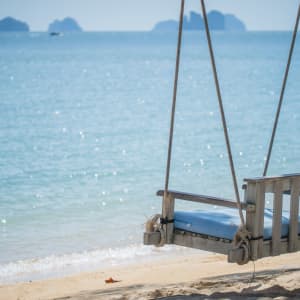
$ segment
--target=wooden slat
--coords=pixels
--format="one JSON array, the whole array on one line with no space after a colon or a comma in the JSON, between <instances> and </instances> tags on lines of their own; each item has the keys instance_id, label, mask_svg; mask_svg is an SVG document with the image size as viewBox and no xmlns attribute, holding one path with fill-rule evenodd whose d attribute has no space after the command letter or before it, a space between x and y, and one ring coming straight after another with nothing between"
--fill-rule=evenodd
<instances>
[{"instance_id":1,"label":"wooden slat","mask_svg":"<svg viewBox=\"0 0 300 300\"><path fill-rule=\"evenodd\" d=\"M254 233L255 219L256 213L256 183L248 183L246 189L245 188L244 200L247 204L255 207L255 209L249 210L251 209L246 209L246 226L248 231L253 235ZM251 257L253 260L257 259L257 246L256 244L254 245L252 241L250 244L251 250Z\"/></svg>"},{"instance_id":2,"label":"wooden slat","mask_svg":"<svg viewBox=\"0 0 300 300\"><path fill-rule=\"evenodd\" d=\"M244 181L247 182L256 182L265 181L263 182L278 180L287 179L291 179L293 177L300 177L300 173L295 173L293 174L288 174L277 176L259 177L249 178L245 178Z\"/></svg>"},{"instance_id":3,"label":"wooden slat","mask_svg":"<svg viewBox=\"0 0 300 300\"><path fill-rule=\"evenodd\" d=\"M273 209L273 216L272 223L273 221L272 228L272 254L273 256L281 254L280 253L280 242L281 238L282 220L282 203L283 195L282 193L283 189L283 185L281 180L276 182L275 187L275 191Z\"/></svg>"},{"instance_id":4,"label":"wooden slat","mask_svg":"<svg viewBox=\"0 0 300 300\"><path fill-rule=\"evenodd\" d=\"M264 232L264 219L265 199L265 188L264 183L257 183L256 197L257 201L256 205L257 213L257 236L263 236ZM259 259L263 256L263 239L261 239L257 241L257 253Z\"/></svg>"},{"instance_id":5,"label":"wooden slat","mask_svg":"<svg viewBox=\"0 0 300 300\"><path fill-rule=\"evenodd\" d=\"M289 235L289 246L288 248L289 252L293 252L298 250L298 227L299 219L298 221L299 215L299 201L300 185L300 181L298 178L294 178L292 181L291 193L290 204L290 214Z\"/></svg>"},{"instance_id":6,"label":"wooden slat","mask_svg":"<svg viewBox=\"0 0 300 300\"><path fill-rule=\"evenodd\" d=\"M208 237L202 237L198 235L189 232L179 231L176 230L174 234L174 244L186 247L200 249L206 251L218 253L227 255L228 253L232 248L232 244L228 242L229 243L225 243L224 241Z\"/></svg>"},{"instance_id":7,"label":"wooden slat","mask_svg":"<svg viewBox=\"0 0 300 300\"><path fill-rule=\"evenodd\" d=\"M221 240L214 240L213 238L197 236L197 235L187 232L175 230L174 237L174 244L187 247L194 248L206 251L224 254L228 254L232 256L233 253L229 253L233 251L232 244ZM273 241L269 240L262 243L262 249L261 258L270 256L272 249L272 242ZM279 250L278 255L288 253L288 245L289 243L287 238L280 239ZM236 251L238 252L234 254L234 261L230 260L229 262L234 262L239 259L243 257L243 253L239 250ZM298 247L296 248L300 249L300 237L299 236L296 242ZM158 238L155 239L158 240Z\"/></svg>"},{"instance_id":8,"label":"wooden slat","mask_svg":"<svg viewBox=\"0 0 300 300\"><path fill-rule=\"evenodd\" d=\"M289 178L276 179L268 180L265 181L265 192L268 193L275 193L275 190L276 182L280 181L282 185L282 189L285 194L289 194L289 192L291 187L290 183L291 181L291 177L287 177Z\"/></svg>"},{"instance_id":9,"label":"wooden slat","mask_svg":"<svg viewBox=\"0 0 300 300\"><path fill-rule=\"evenodd\" d=\"M169 189L168 194L173 196L174 198L179 200L183 200L201 203L213 205L226 207L237 208L237 203L226 199L213 197L211 196L199 195L175 191L170 191ZM158 196L163 196L164 192L163 190L159 190L157 193ZM247 208L246 207L246 203L241 203L243 209Z\"/></svg>"},{"instance_id":10,"label":"wooden slat","mask_svg":"<svg viewBox=\"0 0 300 300\"><path fill-rule=\"evenodd\" d=\"M280 244L279 247L280 253L277 255L284 254L288 253L288 247L289 243L288 238L283 238L280 240ZM263 257L267 257L271 255L270 254L272 250L272 241L270 240L266 241L264 241L263 249L264 247L263 253ZM300 237L298 237L297 244L297 249L300 249Z\"/></svg>"},{"instance_id":11,"label":"wooden slat","mask_svg":"<svg viewBox=\"0 0 300 300\"><path fill-rule=\"evenodd\" d=\"M234 248L230 250L229 249L228 256L228 260L226 260L230 263L238 263L242 262L245 254L245 249L241 248Z\"/></svg>"},{"instance_id":12,"label":"wooden slat","mask_svg":"<svg viewBox=\"0 0 300 300\"><path fill-rule=\"evenodd\" d=\"M144 232L144 236L143 241L144 245L158 245L160 243L161 237L161 233L159 232Z\"/></svg>"},{"instance_id":13,"label":"wooden slat","mask_svg":"<svg viewBox=\"0 0 300 300\"><path fill-rule=\"evenodd\" d=\"M260 178L259 180L253 179L254 180L247 179L249 183L259 183L263 182L265 186L265 193L275 193L275 189L276 183L280 181L282 185L282 189L286 195L290 193L291 185L291 180L293 177L264 177L266 178ZM297 178L298 177L294 177L295 178Z\"/></svg>"}]
</instances>

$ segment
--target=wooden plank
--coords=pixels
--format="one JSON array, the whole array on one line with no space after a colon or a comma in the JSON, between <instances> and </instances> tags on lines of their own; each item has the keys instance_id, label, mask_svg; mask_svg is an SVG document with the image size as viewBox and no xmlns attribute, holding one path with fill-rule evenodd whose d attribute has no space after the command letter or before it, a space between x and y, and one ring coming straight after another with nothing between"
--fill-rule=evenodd
<instances>
[{"instance_id":1,"label":"wooden plank","mask_svg":"<svg viewBox=\"0 0 300 300\"><path fill-rule=\"evenodd\" d=\"M296 173L292 174L286 174L278 176L259 177L249 178L245 178L244 181L247 182L257 182L264 181L264 182L277 180L281 180L285 178L290 179L293 177L300 177L300 173Z\"/></svg>"},{"instance_id":2,"label":"wooden plank","mask_svg":"<svg viewBox=\"0 0 300 300\"><path fill-rule=\"evenodd\" d=\"M283 193L282 195L283 188L283 184L281 180L280 181L278 180L275 184L275 191L273 209L272 230L272 256L279 255L280 253L281 227L282 229L282 205Z\"/></svg>"},{"instance_id":3,"label":"wooden plank","mask_svg":"<svg viewBox=\"0 0 300 300\"><path fill-rule=\"evenodd\" d=\"M201 250L218 253L227 255L228 253L232 248L232 244L228 242L229 243L226 243L222 240L215 239L212 237L204 237L188 232L183 231L175 230L174 237L174 244L186 247L199 249Z\"/></svg>"},{"instance_id":4,"label":"wooden plank","mask_svg":"<svg viewBox=\"0 0 300 300\"><path fill-rule=\"evenodd\" d=\"M157 245L159 244L161 239L161 235L160 232L144 232L144 237L143 241L144 245Z\"/></svg>"},{"instance_id":5,"label":"wooden plank","mask_svg":"<svg viewBox=\"0 0 300 300\"><path fill-rule=\"evenodd\" d=\"M291 177L287 177L289 178L276 179L270 180L266 180L265 183L265 192L268 193L275 193L275 190L276 182L280 181L282 185L282 189L285 194L289 194L291 186Z\"/></svg>"},{"instance_id":6,"label":"wooden plank","mask_svg":"<svg viewBox=\"0 0 300 300\"><path fill-rule=\"evenodd\" d=\"M235 262L239 259L243 257L243 253L239 249L236 251L233 250L231 243L222 241L213 240L213 237L201 237L191 233L178 230L175 229L174 240L174 244L189 247L195 247L202 250L207 251L213 251L217 253L229 254L228 258L229 262ZM149 233L145 232L144 235L144 245L154 245L160 243L160 233L158 232ZM278 255L287 253L289 248L289 241L286 237L280 240L279 251ZM267 257L270 255L272 247L272 241L268 240L263 242L263 252L262 257ZM296 249L300 249L300 236L298 236L296 242ZM187 236L184 238L179 236L183 235ZM230 257L231 254L232 260Z\"/></svg>"},{"instance_id":7,"label":"wooden plank","mask_svg":"<svg viewBox=\"0 0 300 300\"><path fill-rule=\"evenodd\" d=\"M291 191L291 180L289 178L285 178L285 179L279 181L282 183L282 189L284 194L289 195ZM273 180L275 181L266 181L265 184L265 192L268 193L275 193L275 190L276 182L278 182L278 180Z\"/></svg>"},{"instance_id":8,"label":"wooden plank","mask_svg":"<svg viewBox=\"0 0 300 300\"><path fill-rule=\"evenodd\" d=\"M261 258L265 257L269 257L271 252L272 252L272 240L266 240L268 241L264 241L263 244L262 249L263 249ZM277 255L285 254L288 252L289 242L288 238L283 238L280 240L279 247L279 251ZM300 249L300 237L299 235L296 241L296 248L299 249ZM238 258L242 255L241 252L237 251L239 252L235 253L236 257L237 258ZM228 251L230 251L230 252L235 250L233 249ZM257 260L258 258L254 259Z\"/></svg>"},{"instance_id":9,"label":"wooden plank","mask_svg":"<svg viewBox=\"0 0 300 300\"><path fill-rule=\"evenodd\" d=\"M298 250L298 227L299 219L298 221L299 215L299 201L300 185L300 181L297 177L292 180L291 188L290 209L290 214L289 235L289 245L288 250L289 252L293 252Z\"/></svg>"},{"instance_id":10,"label":"wooden plank","mask_svg":"<svg viewBox=\"0 0 300 300\"><path fill-rule=\"evenodd\" d=\"M256 183L251 183L250 181L245 188L244 196L244 200L247 204L250 207L254 207L255 209L247 209L246 212L246 227L249 232L253 235L255 223L256 208ZM258 250L254 251L254 245L257 249L257 245L255 245L251 241L250 245L251 251L251 259L255 260L256 258L257 260L257 251Z\"/></svg>"},{"instance_id":11,"label":"wooden plank","mask_svg":"<svg viewBox=\"0 0 300 300\"><path fill-rule=\"evenodd\" d=\"M175 191L170 191L169 189L168 194L173 196L174 198L179 200L183 200L201 203L213 205L226 207L237 208L237 203L226 199L213 197L212 196L198 195L194 194ZM158 196L163 196L164 192L163 190L159 190L157 193ZM245 203L241 203L243 209L246 209L246 205Z\"/></svg>"},{"instance_id":12,"label":"wooden plank","mask_svg":"<svg viewBox=\"0 0 300 300\"><path fill-rule=\"evenodd\" d=\"M172 195L168 193L164 198L163 201L163 205L162 214L163 218L167 219L168 220L173 220L174 218L174 211L175 201L173 195ZM173 241L173 235L174 227L174 223L170 223L163 225L163 227L166 233L166 243L171 244Z\"/></svg>"},{"instance_id":13,"label":"wooden plank","mask_svg":"<svg viewBox=\"0 0 300 300\"><path fill-rule=\"evenodd\" d=\"M269 241L264 241L263 250L263 257L269 257L272 252L272 240L267 240ZM288 242L287 238L280 240L279 249L279 253L277 255L283 254L287 253L288 249Z\"/></svg>"},{"instance_id":14,"label":"wooden plank","mask_svg":"<svg viewBox=\"0 0 300 300\"><path fill-rule=\"evenodd\" d=\"M231 263L237 263L242 262L245 254L245 250L242 248L236 248L229 250L228 257L228 262Z\"/></svg>"},{"instance_id":15,"label":"wooden plank","mask_svg":"<svg viewBox=\"0 0 300 300\"><path fill-rule=\"evenodd\" d=\"M280 240L279 249L280 250L278 254L278 255L283 254L289 253L288 252L289 243L288 238L283 238ZM267 257L271 255L270 254L272 250L272 241L270 240L266 241L264 241L263 249L264 247L263 253L263 257ZM298 237L297 244L297 249L300 249L300 237Z\"/></svg>"},{"instance_id":16,"label":"wooden plank","mask_svg":"<svg viewBox=\"0 0 300 300\"><path fill-rule=\"evenodd\" d=\"M263 182L261 183L257 183L256 192L256 207L257 211L256 212L257 216L256 221L257 221L257 225L255 226L256 230L256 237L261 236L263 236L264 232L264 219L265 199L265 186ZM263 239L262 239L255 241L257 244L257 254L259 258L262 257L263 253Z\"/></svg>"}]
</instances>

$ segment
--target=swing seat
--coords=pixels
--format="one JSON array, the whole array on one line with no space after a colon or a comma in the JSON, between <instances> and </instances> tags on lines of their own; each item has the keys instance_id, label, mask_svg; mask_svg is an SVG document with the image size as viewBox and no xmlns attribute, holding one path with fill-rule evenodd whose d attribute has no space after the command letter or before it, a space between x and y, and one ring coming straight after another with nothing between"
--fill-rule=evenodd
<instances>
[{"instance_id":1,"label":"swing seat","mask_svg":"<svg viewBox=\"0 0 300 300\"><path fill-rule=\"evenodd\" d=\"M144 236L144 245L160 245L163 238L165 244L173 244L228 255L228 262L236 262L242 265L250 260L255 260L269 256L274 256L300 250L300 225L299 208L300 186L300 174L287 174L281 176L252 178L244 179L245 183L243 187L245 191L244 200L241 204L241 209L246 218L246 228L250 235L248 239L248 250L239 246L235 247L234 236L239 231L240 221L237 205L232 201L215 197L168 190L163 200L163 210L161 222L161 227L163 234L159 231L145 231ZM175 211L175 203L178 200L190 201L210 205L211 209L191 211ZM265 203L266 194L273 194L273 209L266 208ZM289 202L290 210L283 210L285 201ZM156 195L164 197L164 191L160 190Z\"/></svg>"},{"instance_id":2,"label":"swing seat","mask_svg":"<svg viewBox=\"0 0 300 300\"><path fill-rule=\"evenodd\" d=\"M175 229L181 230L222 239L226 239L232 241L236 232L240 224L240 219L237 210L232 208L224 208L220 209L214 209L191 211L174 211L174 225ZM271 240L272 236L272 229L273 209L264 209L264 227L263 236L264 240ZM290 211L283 211L281 221L281 238L287 237L289 232L289 225ZM298 224L298 235L300 232L300 223ZM298 216L298 220L300 221L300 216Z\"/></svg>"}]
</instances>

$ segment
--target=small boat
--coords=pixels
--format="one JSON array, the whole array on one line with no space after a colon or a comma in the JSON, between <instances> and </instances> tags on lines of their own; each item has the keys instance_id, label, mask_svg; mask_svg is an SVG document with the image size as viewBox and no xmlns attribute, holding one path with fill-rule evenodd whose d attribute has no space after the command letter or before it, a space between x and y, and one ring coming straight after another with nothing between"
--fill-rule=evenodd
<instances>
[{"instance_id":1,"label":"small boat","mask_svg":"<svg viewBox=\"0 0 300 300\"><path fill-rule=\"evenodd\" d=\"M62 34L59 32L50 32L49 35L52 36L59 36Z\"/></svg>"}]
</instances>

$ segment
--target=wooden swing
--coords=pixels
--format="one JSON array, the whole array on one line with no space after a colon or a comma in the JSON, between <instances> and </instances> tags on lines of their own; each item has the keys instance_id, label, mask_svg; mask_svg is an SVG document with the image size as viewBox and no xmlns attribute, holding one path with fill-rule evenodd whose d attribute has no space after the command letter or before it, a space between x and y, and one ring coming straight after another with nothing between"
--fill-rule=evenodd
<instances>
[{"instance_id":1,"label":"wooden swing","mask_svg":"<svg viewBox=\"0 0 300 300\"><path fill-rule=\"evenodd\" d=\"M300 230L299 207L300 183L300 174L292 174L273 177L266 177L281 108L292 56L297 33L300 15L300 4L299 6L287 63L282 86L266 161L262 177L244 179L244 202L240 201L238 188L225 116L212 45L204 0L201 0L202 11L210 56L225 138L235 193L236 202L220 198L168 190L172 147L175 111L182 33L185 0L181 0L181 5L174 84L167 164L164 190L157 191L157 195L163 197L162 214L155 216L147 222L144 237L144 244L160 246L167 244L174 244L228 255L228 262L234 262L240 264L244 264L251 260L256 260L263 257L279 255L300 250ZM224 213L218 215L212 211L205 214L195 212L186 214L178 212L174 212L175 200L183 200L224 207ZM239 216L238 224L232 227L227 221L216 226L223 215L230 220L234 219L231 213L233 209L238 210ZM265 205L266 192L274 194L273 210L266 210ZM290 210L287 216L283 211L283 194L290 194ZM208 224L208 231L201 228L201 224ZM213 215L216 219L212 221L213 227L208 223ZM181 218L185 219L182 223ZM269 228L265 227L269 224ZM225 235L228 226L228 231Z\"/></svg>"}]
</instances>

